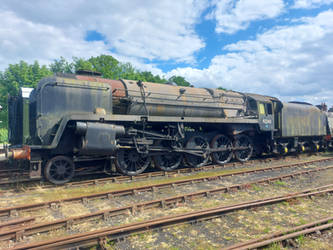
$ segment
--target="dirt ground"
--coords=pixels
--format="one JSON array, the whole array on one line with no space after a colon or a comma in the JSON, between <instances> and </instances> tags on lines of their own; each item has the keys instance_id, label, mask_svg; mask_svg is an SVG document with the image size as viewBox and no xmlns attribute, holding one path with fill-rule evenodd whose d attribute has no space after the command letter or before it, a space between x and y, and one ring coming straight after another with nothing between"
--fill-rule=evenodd
<instances>
[{"instance_id":1,"label":"dirt ground","mask_svg":"<svg viewBox=\"0 0 333 250\"><path fill-rule=\"evenodd\" d=\"M310 199L306 198L248 210L242 210L225 214L218 218L212 220L189 225L187 224L141 234L116 241L110 241L107 247L111 249L218 249L243 241L263 236L267 234L310 222L328 216L333 216L333 196L328 195L314 197ZM70 230L60 229L47 234L42 233L29 237L25 237L21 243L43 240L70 234L93 230L128 223L174 214L178 214L211 207L229 205L251 200L291 193L332 183L333 169L317 173L263 185L252 185L248 189L227 193L221 193L208 198L196 199L185 204L180 204L172 209L158 209L148 210L136 215L117 216L108 221L94 221L74 225ZM96 200L86 204L64 205L58 210L47 209L40 211L20 213L20 216L36 216L37 222L49 221L94 212L101 209L124 206L135 202L139 202L203 190L243 183L302 170L303 169L294 169L263 172L255 175L232 176L219 181L215 181L183 186L172 189L161 190L154 193L140 193L134 196L121 197L110 200ZM302 249L333 249L333 231L326 231L319 235L315 234L310 236L297 238L292 243L286 246L279 244L271 245L268 249L286 249L298 247ZM72 193L68 190L57 189L53 194L46 190L36 190L29 194L30 200L22 193L16 195L11 200L14 204L22 202L22 197L32 202L48 200L50 195L53 199L58 195L68 197L91 192L96 189L85 190L81 193L79 188ZM0 247L6 248L17 244L11 241L1 243ZM5 201L11 198L9 193L7 197L1 197L0 204L6 206ZM143 185L139 183L130 184L125 183L124 188L133 185ZM314 168L317 166L311 165L303 168ZM115 189L120 187L116 185L108 188Z\"/></svg>"}]
</instances>

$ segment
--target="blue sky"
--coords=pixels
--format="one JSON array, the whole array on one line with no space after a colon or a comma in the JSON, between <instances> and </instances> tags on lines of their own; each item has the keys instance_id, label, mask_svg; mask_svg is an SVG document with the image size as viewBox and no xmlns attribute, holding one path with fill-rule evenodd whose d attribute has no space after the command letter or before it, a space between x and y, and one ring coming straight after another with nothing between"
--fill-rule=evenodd
<instances>
[{"instance_id":1,"label":"blue sky","mask_svg":"<svg viewBox=\"0 0 333 250\"><path fill-rule=\"evenodd\" d=\"M268 1L256 0L185 0L181 1L159 0L102 0L93 2L86 0L46 0L3 0L0 9L0 17L2 21L0 28L0 70L5 69L8 64L24 60L30 62L36 60L45 65L62 56L69 60L73 57L87 58L104 54L109 54L123 62L129 62L141 70L148 70L166 77L181 75L197 87L215 87L222 86L228 89L244 92L252 92L279 97L285 101L297 100L310 102L316 104L323 102L333 105L333 78L332 74L333 62L333 0L272 0Z\"/></svg>"}]
</instances>

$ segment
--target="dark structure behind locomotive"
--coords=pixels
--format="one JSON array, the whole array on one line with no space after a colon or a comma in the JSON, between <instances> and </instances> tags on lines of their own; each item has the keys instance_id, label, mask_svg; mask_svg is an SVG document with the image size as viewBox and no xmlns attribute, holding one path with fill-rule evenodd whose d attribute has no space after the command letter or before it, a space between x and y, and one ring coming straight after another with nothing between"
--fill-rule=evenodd
<instances>
[{"instance_id":1,"label":"dark structure behind locomotive","mask_svg":"<svg viewBox=\"0 0 333 250\"><path fill-rule=\"evenodd\" d=\"M29 128L29 124L30 100L31 92L33 92L33 88L26 88L22 87L24 88L20 88L19 94L16 96L8 96L8 128L9 126L8 135L9 143L12 145L21 145L27 143L30 136Z\"/></svg>"},{"instance_id":2,"label":"dark structure behind locomotive","mask_svg":"<svg viewBox=\"0 0 333 250\"><path fill-rule=\"evenodd\" d=\"M329 148L332 149L333 147L333 142L332 138L333 132L333 112L329 111L327 112L326 112L328 124L327 139L327 143Z\"/></svg>"}]
</instances>

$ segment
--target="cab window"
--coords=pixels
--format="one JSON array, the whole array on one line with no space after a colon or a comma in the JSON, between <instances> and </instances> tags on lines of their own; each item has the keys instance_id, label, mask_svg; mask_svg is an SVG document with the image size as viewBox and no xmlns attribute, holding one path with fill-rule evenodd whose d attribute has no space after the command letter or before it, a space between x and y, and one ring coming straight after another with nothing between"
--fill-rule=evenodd
<instances>
[{"instance_id":1,"label":"cab window","mask_svg":"<svg viewBox=\"0 0 333 250\"><path fill-rule=\"evenodd\" d=\"M272 104L270 103L265 104L267 105L267 114L271 115L272 113Z\"/></svg>"},{"instance_id":2,"label":"cab window","mask_svg":"<svg viewBox=\"0 0 333 250\"><path fill-rule=\"evenodd\" d=\"M259 103L259 114L261 115L265 115L265 107L264 103Z\"/></svg>"}]
</instances>

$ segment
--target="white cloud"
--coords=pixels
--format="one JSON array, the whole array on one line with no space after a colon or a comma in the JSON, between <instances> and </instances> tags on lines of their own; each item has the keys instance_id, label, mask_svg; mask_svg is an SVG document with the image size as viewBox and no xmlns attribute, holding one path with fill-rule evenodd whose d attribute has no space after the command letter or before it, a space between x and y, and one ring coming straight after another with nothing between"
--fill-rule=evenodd
<instances>
[{"instance_id":1,"label":"white cloud","mask_svg":"<svg viewBox=\"0 0 333 250\"><path fill-rule=\"evenodd\" d=\"M213 12L208 15L208 18L212 19L216 19L217 24L215 29L217 33L225 33L232 34L240 30L244 30L248 27L250 23L257 20L261 20L273 18L279 15L283 9L284 5L283 0L271 0L267 1L253 0L228 0L220 1L216 0L213 4L214 8Z\"/></svg>"},{"instance_id":2,"label":"white cloud","mask_svg":"<svg viewBox=\"0 0 333 250\"><path fill-rule=\"evenodd\" d=\"M11 63L16 63L20 60L24 60L30 62L37 60L42 64L50 62L58 58L62 55L69 59L73 56L82 56L89 57L94 55L98 55L103 53L107 53L107 49L104 43L100 41L88 42L76 38L76 35L67 34L62 30L56 27L44 24L34 23L21 18L17 16L12 12L6 11L1 11L0 16L1 23L0 30L0 70L6 67Z\"/></svg>"},{"instance_id":3,"label":"white cloud","mask_svg":"<svg viewBox=\"0 0 333 250\"><path fill-rule=\"evenodd\" d=\"M204 42L195 32L194 27L202 12L207 6L207 2L196 0L174 1L163 0L159 1L149 0L142 1L136 0L102 0L98 1L78 0L69 1L49 0L22 1L18 0L3 0L0 9L1 20L0 37L1 44L0 51L0 68L4 67L6 60L10 62L18 59L48 61L62 56L71 58L73 56L85 57L107 53L112 49L114 55L125 58L130 58L142 65L142 59L159 60L168 60L193 62L195 53L205 46ZM84 41L87 30L95 30L103 34L106 38L105 42L88 42Z\"/></svg>"},{"instance_id":4,"label":"white cloud","mask_svg":"<svg viewBox=\"0 0 333 250\"><path fill-rule=\"evenodd\" d=\"M293 7L294 8L298 9L299 8L310 9L317 8L321 6L326 5L333 3L333 0L295 0Z\"/></svg>"},{"instance_id":5,"label":"white cloud","mask_svg":"<svg viewBox=\"0 0 333 250\"><path fill-rule=\"evenodd\" d=\"M287 101L296 99L316 103L323 101L333 104L332 98L333 94L333 76L332 72L333 66L333 11L326 11L313 18L303 19L303 23L292 26L285 26L274 28L262 34L257 36L255 40L246 40L223 47L225 53L217 56L213 58L209 67L201 70L189 68L178 68L168 73L168 75L181 75L197 86L209 86L213 87L222 86L226 88L244 92L251 92L258 93L280 97Z\"/></svg>"}]
</instances>

